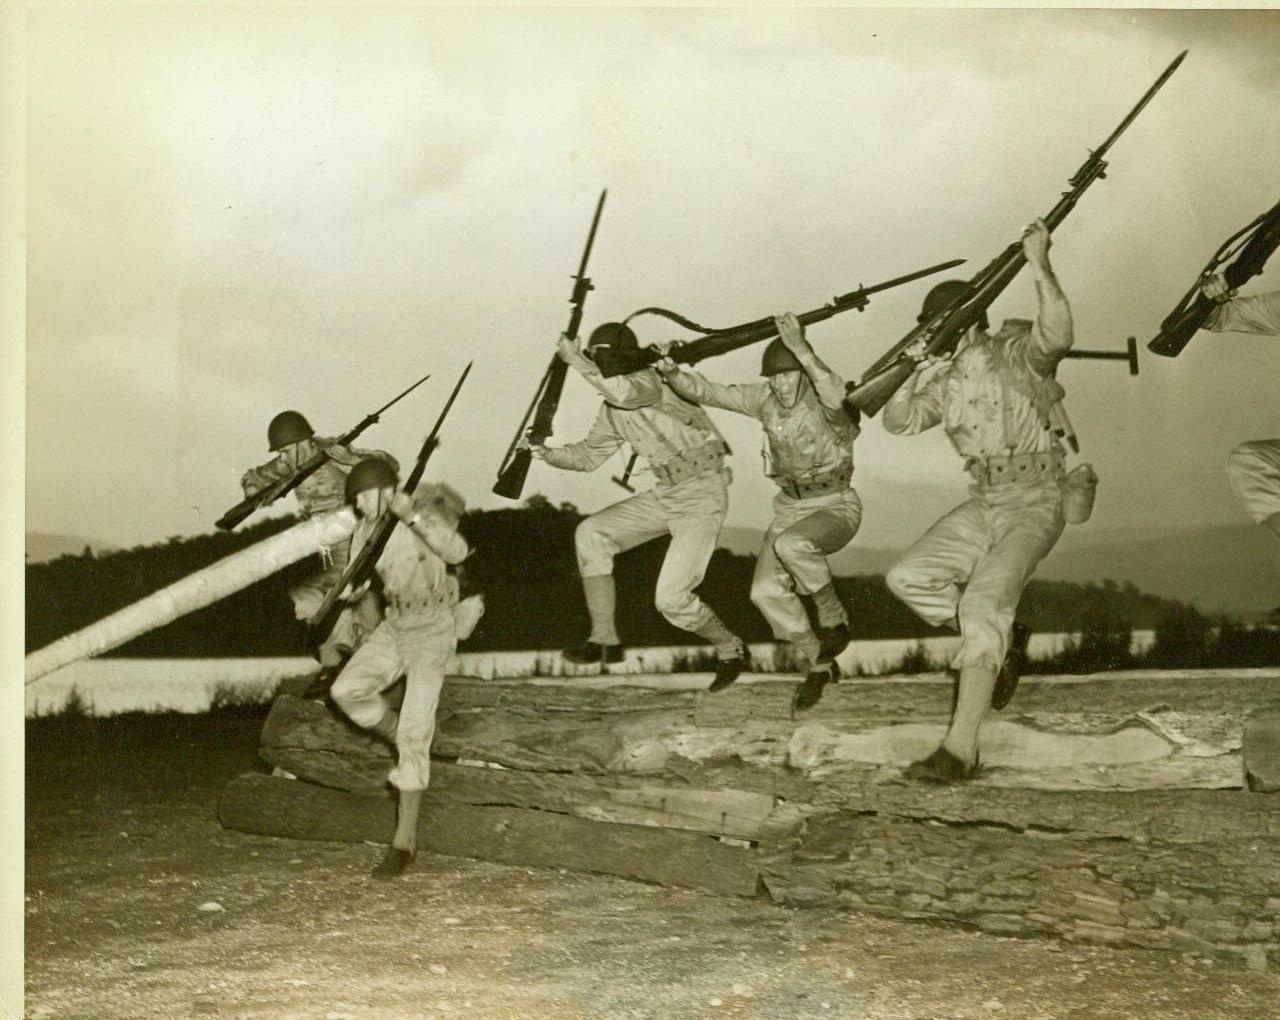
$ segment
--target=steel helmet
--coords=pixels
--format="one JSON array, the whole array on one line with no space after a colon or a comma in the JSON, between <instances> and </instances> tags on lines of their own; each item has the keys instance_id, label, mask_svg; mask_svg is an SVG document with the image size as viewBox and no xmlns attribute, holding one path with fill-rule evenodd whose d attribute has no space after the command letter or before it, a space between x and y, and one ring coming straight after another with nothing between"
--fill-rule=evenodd
<instances>
[{"instance_id":1,"label":"steel helmet","mask_svg":"<svg viewBox=\"0 0 1280 1020\"><path fill-rule=\"evenodd\" d=\"M291 410L286 410L276 415L269 424L268 429L269 449L274 452L294 443L313 436L314 431L308 421L301 413Z\"/></svg>"},{"instance_id":2,"label":"steel helmet","mask_svg":"<svg viewBox=\"0 0 1280 1020\"><path fill-rule=\"evenodd\" d=\"M633 330L624 323L611 322L602 324L593 330L588 340L588 348L593 348L599 346L621 349L638 349L638 340Z\"/></svg>"},{"instance_id":3,"label":"steel helmet","mask_svg":"<svg viewBox=\"0 0 1280 1020\"><path fill-rule=\"evenodd\" d=\"M958 280L948 280L938 284L931 289L926 296L917 322L923 324L943 309L959 296L969 285L966 281ZM979 326L984 329L988 329L989 321L984 309L977 321Z\"/></svg>"},{"instance_id":4,"label":"steel helmet","mask_svg":"<svg viewBox=\"0 0 1280 1020\"><path fill-rule=\"evenodd\" d=\"M358 493L371 489L380 489L386 487L396 487L398 480L396 472L386 461L379 458L365 458L356 464L347 476L345 486L345 497L347 502L354 504Z\"/></svg>"},{"instance_id":5,"label":"steel helmet","mask_svg":"<svg viewBox=\"0 0 1280 1020\"><path fill-rule=\"evenodd\" d=\"M962 293L968 285L964 280L947 280L936 285L929 291L924 300L918 320L923 323L943 309Z\"/></svg>"},{"instance_id":6,"label":"steel helmet","mask_svg":"<svg viewBox=\"0 0 1280 1020\"><path fill-rule=\"evenodd\" d=\"M789 350L780 338L775 338L766 347L763 354L760 374L766 377L788 371L803 371L802 366L792 351Z\"/></svg>"}]
</instances>

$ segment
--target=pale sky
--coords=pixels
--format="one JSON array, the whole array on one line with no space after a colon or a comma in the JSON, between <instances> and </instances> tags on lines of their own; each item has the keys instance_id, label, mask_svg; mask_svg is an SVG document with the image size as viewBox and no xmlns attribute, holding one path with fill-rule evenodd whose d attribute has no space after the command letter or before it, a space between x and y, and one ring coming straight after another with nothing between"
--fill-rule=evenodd
<instances>
[{"instance_id":1,"label":"pale sky","mask_svg":"<svg viewBox=\"0 0 1280 1020\"><path fill-rule=\"evenodd\" d=\"M1119 349L1130 333L1144 344L1222 239L1280 198L1280 13L1104 12L478 10L104 7L31 10L28 25L27 530L71 533L122 546L203 532L238 498L241 471L266 459L266 421L287 406L303 411L321 433L337 434L427 370L436 376L360 440L409 461L467 359L477 362L429 470L484 508L510 505L489 492L503 453L567 319L569 289L598 191L610 191L595 250L585 328L658 303L714 325L818 306L840 292L956 256L974 273L1054 203L1074 172L1182 48L1189 58L1110 153L1111 168L1056 234L1052 255L1075 314L1078 347ZM1244 522L1222 471L1226 452L1244 438L1278 435L1276 341L1201 334L1176 362L1147 355L1135 380L1117 363L1068 361L1059 372L1085 453L1102 478L1093 529ZM867 546L903 547L965 493L960 463L940 430L913 439L888 436L873 419L855 448ZM866 313L835 317L809 334L824 359L852 379L911 327L928 282L875 297ZM735 451L730 525L764 528L773 487L761 477L758 424L717 415ZM526 490L593 510L617 499L621 456L589 477L535 465ZM585 433L598 399L571 376L553 443ZM758 347L699 366L722 382L755 378ZM993 320L1034 314L1034 291L1024 274L993 308ZM1280 259L1249 290L1280 287ZM682 335L644 319L642 341Z\"/></svg>"}]
</instances>

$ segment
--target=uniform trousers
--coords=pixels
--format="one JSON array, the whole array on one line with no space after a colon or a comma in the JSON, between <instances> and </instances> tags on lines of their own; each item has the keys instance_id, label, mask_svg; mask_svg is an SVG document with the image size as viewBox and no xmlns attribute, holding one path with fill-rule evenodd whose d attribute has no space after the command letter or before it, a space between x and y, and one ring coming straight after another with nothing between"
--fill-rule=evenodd
<instances>
[{"instance_id":1,"label":"uniform trousers","mask_svg":"<svg viewBox=\"0 0 1280 1020\"><path fill-rule=\"evenodd\" d=\"M1023 590L1039 562L1048 554L1064 530L1060 485L1055 480L972 487L970 498L937 521L887 574L886 581L891 591L925 621L938 625L958 622L962 645L950 664L956 669L979 666L998 671L1007 654L1014 617Z\"/></svg>"},{"instance_id":2,"label":"uniform trousers","mask_svg":"<svg viewBox=\"0 0 1280 1020\"><path fill-rule=\"evenodd\" d=\"M694 592L704 577L729 505L725 473L715 470L669 486L662 484L612 505L584 519L577 528L575 542L579 571L584 578L611 575L615 556L669 532L671 541L658 577L655 593L655 607L672 625L698 634L724 628L715 614Z\"/></svg>"},{"instance_id":3,"label":"uniform trousers","mask_svg":"<svg viewBox=\"0 0 1280 1020\"><path fill-rule=\"evenodd\" d=\"M812 637L809 619L799 595L811 595L832 583L832 575L826 557L845 547L856 534L861 522L862 506L856 490L846 489L834 494L797 500L781 492L774 499L774 518L763 540L752 581L751 599L768 621L776 638L793 641L802 636Z\"/></svg>"},{"instance_id":4,"label":"uniform trousers","mask_svg":"<svg viewBox=\"0 0 1280 1020\"><path fill-rule=\"evenodd\" d=\"M1245 510L1255 522L1261 524L1280 511L1280 439L1246 441L1236 447L1228 457L1227 472L1232 487Z\"/></svg>"},{"instance_id":5,"label":"uniform trousers","mask_svg":"<svg viewBox=\"0 0 1280 1020\"><path fill-rule=\"evenodd\" d=\"M446 670L455 648L452 607L440 604L426 612L402 615L392 611L350 658L330 690L333 701L355 724L367 729L373 728L392 706L384 694L404 673L406 686L395 737L397 763L388 776L392 785L401 790L424 790L430 779L430 748L434 734L436 710Z\"/></svg>"}]
</instances>

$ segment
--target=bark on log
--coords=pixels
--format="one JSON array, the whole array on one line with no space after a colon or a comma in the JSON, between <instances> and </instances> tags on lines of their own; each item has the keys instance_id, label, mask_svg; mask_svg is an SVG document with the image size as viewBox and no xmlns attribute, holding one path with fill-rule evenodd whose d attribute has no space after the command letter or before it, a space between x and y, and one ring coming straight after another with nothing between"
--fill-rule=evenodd
<instances>
[{"instance_id":1,"label":"bark on log","mask_svg":"<svg viewBox=\"0 0 1280 1020\"><path fill-rule=\"evenodd\" d=\"M420 847L428 851L518 865L561 868L600 873L733 896L756 896L761 890L753 852L700 834L648 827L591 821L567 815L515 807L476 807L429 794L424 800L418 835ZM388 840L396 822L393 796L347 793L300 781L249 773L239 776L226 787L219 804L219 819L225 828L266 835L351 842Z\"/></svg>"},{"instance_id":2,"label":"bark on log","mask_svg":"<svg viewBox=\"0 0 1280 1020\"><path fill-rule=\"evenodd\" d=\"M98 655L191 612L206 607L323 548L349 537L355 525L354 511L345 509L313 517L191 574L85 628L67 635L25 657L25 685L29 685L43 676L80 659Z\"/></svg>"}]
</instances>

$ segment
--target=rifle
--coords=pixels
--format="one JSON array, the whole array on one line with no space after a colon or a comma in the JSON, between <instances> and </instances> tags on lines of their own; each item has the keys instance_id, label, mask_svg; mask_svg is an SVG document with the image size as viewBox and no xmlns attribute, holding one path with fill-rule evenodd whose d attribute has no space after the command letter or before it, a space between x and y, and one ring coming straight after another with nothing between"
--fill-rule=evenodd
<instances>
[{"instance_id":1,"label":"rifle","mask_svg":"<svg viewBox=\"0 0 1280 1020\"><path fill-rule=\"evenodd\" d=\"M704 335L696 340L675 344L668 348L666 355L678 364L690 364L777 336L777 328L773 317L765 317L731 327L721 328L704 327L678 314L660 307L647 307L627 316L627 321L643 314L658 315ZM871 295L963 264L965 259L955 259L868 287L863 287L832 299L831 303L796 316L800 323L805 326L825 320L846 311L866 309ZM664 355L656 347L638 348L601 348L595 351L594 360L602 375L607 378L640 370L656 363Z\"/></svg>"},{"instance_id":2,"label":"rifle","mask_svg":"<svg viewBox=\"0 0 1280 1020\"><path fill-rule=\"evenodd\" d=\"M509 499L519 499L533 458L527 444L542 444L552 434L554 417L562 393L568 366L556 353L542 376L533 398L503 458L497 480L492 488L493 493ZM587 295L594 287L585 273L607 193L605 188L599 198L577 274L573 277L574 283L570 299L572 309L565 335L575 340L580 327Z\"/></svg>"},{"instance_id":3,"label":"rifle","mask_svg":"<svg viewBox=\"0 0 1280 1020\"><path fill-rule=\"evenodd\" d=\"M1016 276L1026 262L1020 241L1015 241L970 280L953 301L916 327L868 369L860 384L851 388L845 400L861 412L874 416L926 356L950 355L968 330L982 318L986 310ZM1187 50L1176 57L1112 133L1069 180L1070 187L1043 219L1051 232L1060 225L1092 183L1105 176L1107 164L1103 157L1184 60Z\"/></svg>"},{"instance_id":4,"label":"rifle","mask_svg":"<svg viewBox=\"0 0 1280 1020\"><path fill-rule=\"evenodd\" d=\"M271 504L289 493L331 458L326 449L320 449L300 465L293 474L253 493L234 506L215 522L218 529L231 530L259 508ZM381 414L431 377L427 374L380 408L367 415L354 427L334 440L335 445L347 446L369 427L378 422Z\"/></svg>"},{"instance_id":5,"label":"rifle","mask_svg":"<svg viewBox=\"0 0 1280 1020\"><path fill-rule=\"evenodd\" d=\"M370 577L398 521L397 517L386 509L376 523L368 539L356 555L352 556L341 576L307 623L311 644L316 644L331 630L341 610L339 603L342 593L349 588L354 591ZM437 445L439 431L472 367L473 361L465 368L418 454L416 462L401 491L411 496L422 478L427 462Z\"/></svg>"},{"instance_id":6,"label":"rifle","mask_svg":"<svg viewBox=\"0 0 1280 1020\"><path fill-rule=\"evenodd\" d=\"M1280 202L1226 240L1213 255L1193 286L1161 324L1159 333L1147 345L1152 352L1163 356L1176 357L1215 310L1217 303L1203 295L1200 288L1203 280L1214 273L1223 262L1234 257L1222 274L1229 288L1233 291L1262 271L1269 257L1280 245Z\"/></svg>"}]
</instances>

